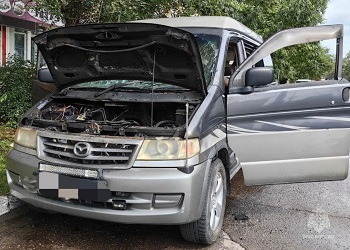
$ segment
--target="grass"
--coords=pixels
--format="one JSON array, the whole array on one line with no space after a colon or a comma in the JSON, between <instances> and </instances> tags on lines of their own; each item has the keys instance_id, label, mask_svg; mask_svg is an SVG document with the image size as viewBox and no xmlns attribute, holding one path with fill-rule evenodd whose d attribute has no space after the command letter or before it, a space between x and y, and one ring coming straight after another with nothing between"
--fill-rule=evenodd
<instances>
[{"instance_id":1,"label":"grass","mask_svg":"<svg viewBox=\"0 0 350 250\"><path fill-rule=\"evenodd\" d=\"M8 187L6 179L6 170L5 172L6 166L6 156L11 147L10 145L12 144L15 130L13 128L9 128L2 124L0 124L0 195L4 195L8 193Z\"/></svg>"}]
</instances>

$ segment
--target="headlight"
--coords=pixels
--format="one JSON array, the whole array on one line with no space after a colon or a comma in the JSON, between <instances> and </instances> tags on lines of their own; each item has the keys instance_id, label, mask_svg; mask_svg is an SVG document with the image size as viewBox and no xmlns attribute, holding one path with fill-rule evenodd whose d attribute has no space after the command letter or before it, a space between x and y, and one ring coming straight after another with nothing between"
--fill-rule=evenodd
<instances>
[{"instance_id":1,"label":"headlight","mask_svg":"<svg viewBox=\"0 0 350 250\"><path fill-rule=\"evenodd\" d=\"M186 159L186 140L174 140L176 139L170 140L157 139L153 140L145 140L142 145L141 149L137 157L137 160L175 160ZM188 153L187 157L189 158L194 156L200 152L199 139L189 139L187 149Z\"/></svg>"},{"instance_id":2,"label":"headlight","mask_svg":"<svg viewBox=\"0 0 350 250\"><path fill-rule=\"evenodd\" d=\"M14 138L15 143L29 148L36 149L37 145L37 130L36 130L29 128L23 127L21 127L17 129L15 135L15 140Z\"/></svg>"}]
</instances>

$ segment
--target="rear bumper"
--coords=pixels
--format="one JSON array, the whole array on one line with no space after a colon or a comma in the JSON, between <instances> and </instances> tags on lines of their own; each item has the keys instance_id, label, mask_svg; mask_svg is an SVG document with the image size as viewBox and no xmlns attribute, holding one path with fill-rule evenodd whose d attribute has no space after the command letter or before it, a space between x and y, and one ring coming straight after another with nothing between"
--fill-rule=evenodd
<instances>
[{"instance_id":1,"label":"rear bumper","mask_svg":"<svg viewBox=\"0 0 350 250\"><path fill-rule=\"evenodd\" d=\"M132 168L125 170L109 170L103 172L103 177L108 184L108 188L116 194L123 193L128 195L121 198L116 196L116 198L125 200L127 207L125 210L115 210L102 204L93 205L89 204L84 204L58 199L50 199L37 195L37 178L35 174L38 168L39 159L35 156L13 149L8 155L7 162L7 176L11 194L24 201L34 206L66 214L100 220L122 223L149 224L184 224L199 219L202 211L206 186L209 167L211 162L210 160L194 166L194 171L189 174L184 173L175 168Z\"/></svg>"}]
</instances>

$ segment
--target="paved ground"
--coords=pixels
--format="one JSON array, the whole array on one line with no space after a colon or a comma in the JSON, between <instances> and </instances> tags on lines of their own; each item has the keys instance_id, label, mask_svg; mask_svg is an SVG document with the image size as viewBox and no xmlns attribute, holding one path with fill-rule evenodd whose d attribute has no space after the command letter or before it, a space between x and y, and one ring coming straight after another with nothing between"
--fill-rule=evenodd
<instances>
[{"instance_id":1,"label":"paved ground","mask_svg":"<svg viewBox=\"0 0 350 250\"><path fill-rule=\"evenodd\" d=\"M209 247L192 244L183 241L177 227L171 226L124 225L95 221L57 214L55 215L44 215L29 211L14 219L6 220L0 224L0 249L67 249L71 250L76 249L167 249L206 249L214 250L223 249L242 250L243 248L232 241L228 235L224 231L220 238L216 243Z\"/></svg>"},{"instance_id":2,"label":"paved ground","mask_svg":"<svg viewBox=\"0 0 350 250\"><path fill-rule=\"evenodd\" d=\"M243 187L240 178L233 180L237 182L231 184L237 187L228 199L224 230L232 239L248 249L350 249L350 178L344 181L315 183L302 183L296 184L274 185L262 187ZM249 220L236 222L234 219L234 214L243 213L249 217Z\"/></svg>"},{"instance_id":3,"label":"paved ground","mask_svg":"<svg viewBox=\"0 0 350 250\"><path fill-rule=\"evenodd\" d=\"M241 172L232 182L232 193L228 199L223 234L216 244L209 247L194 245L183 241L177 227L169 226L125 225L95 221L57 214L53 215L43 215L30 211L15 218L0 222L0 249L141 249L240 249L244 248L249 249L350 249L350 242L348 238L350 230L350 180L339 182L284 185L260 187L244 187ZM239 221L235 220L235 216L243 214L248 216L249 220ZM235 244L234 241L241 245Z\"/></svg>"}]
</instances>

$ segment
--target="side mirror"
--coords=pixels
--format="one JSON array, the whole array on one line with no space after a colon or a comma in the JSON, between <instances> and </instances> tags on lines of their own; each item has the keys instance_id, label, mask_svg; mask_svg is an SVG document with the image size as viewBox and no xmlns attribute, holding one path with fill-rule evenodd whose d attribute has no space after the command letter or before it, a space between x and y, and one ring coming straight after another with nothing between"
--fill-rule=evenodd
<instances>
[{"instance_id":1,"label":"side mirror","mask_svg":"<svg viewBox=\"0 0 350 250\"><path fill-rule=\"evenodd\" d=\"M245 86L243 87L232 87L229 89L229 93L232 94L238 94L245 95L254 92L254 87L264 86L274 82L274 72L273 68L267 67L255 67L247 70L245 74Z\"/></svg>"},{"instance_id":2,"label":"side mirror","mask_svg":"<svg viewBox=\"0 0 350 250\"><path fill-rule=\"evenodd\" d=\"M39 81L43 82L52 83L54 82L53 78L48 68L43 68L38 70L38 77Z\"/></svg>"},{"instance_id":3,"label":"side mirror","mask_svg":"<svg viewBox=\"0 0 350 250\"><path fill-rule=\"evenodd\" d=\"M255 67L247 70L245 76L245 84L246 88L248 86L256 87L254 86L264 86L273 82L274 82L274 71L272 68L268 67Z\"/></svg>"}]
</instances>

